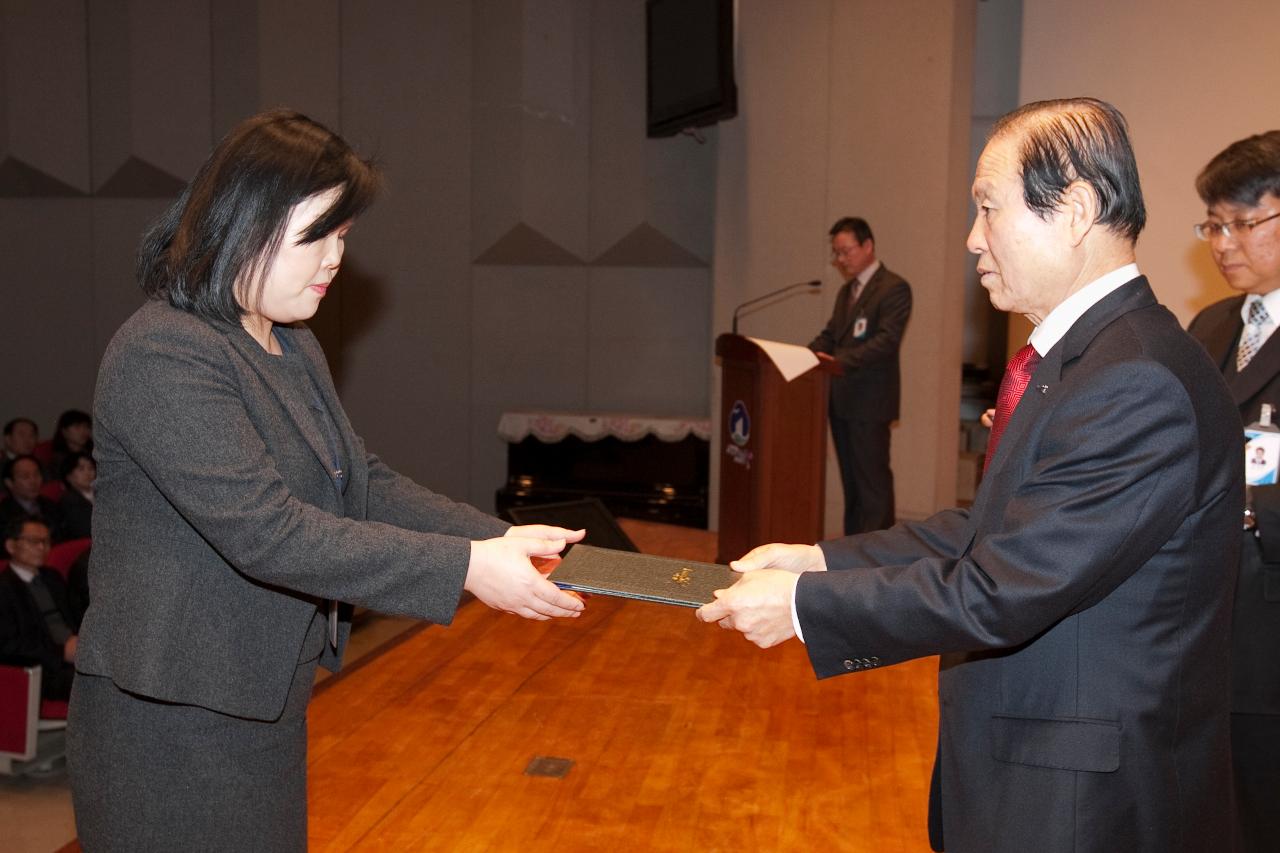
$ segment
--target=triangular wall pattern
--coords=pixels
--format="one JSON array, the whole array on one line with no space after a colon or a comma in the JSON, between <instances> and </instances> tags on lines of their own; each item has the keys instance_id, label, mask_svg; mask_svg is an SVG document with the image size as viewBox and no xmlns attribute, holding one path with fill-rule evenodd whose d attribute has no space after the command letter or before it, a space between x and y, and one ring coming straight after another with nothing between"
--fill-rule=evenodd
<instances>
[{"instance_id":1,"label":"triangular wall pattern","mask_svg":"<svg viewBox=\"0 0 1280 853\"><path fill-rule=\"evenodd\" d=\"M94 194L101 197L124 198L174 198L181 193L187 182L135 156L130 156L111 177L101 184Z\"/></svg>"},{"instance_id":2,"label":"triangular wall pattern","mask_svg":"<svg viewBox=\"0 0 1280 853\"><path fill-rule=\"evenodd\" d=\"M476 258L473 263L484 265L517 266L582 266L584 261L540 232L523 223L518 223Z\"/></svg>"},{"instance_id":3,"label":"triangular wall pattern","mask_svg":"<svg viewBox=\"0 0 1280 853\"><path fill-rule=\"evenodd\" d=\"M84 197L86 193L16 158L9 156L0 161L0 197L13 198L77 197Z\"/></svg>"},{"instance_id":4,"label":"triangular wall pattern","mask_svg":"<svg viewBox=\"0 0 1280 853\"><path fill-rule=\"evenodd\" d=\"M591 262L594 267L656 267L679 268L707 268L708 264L648 223L642 223Z\"/></svg>"}]
</instances>

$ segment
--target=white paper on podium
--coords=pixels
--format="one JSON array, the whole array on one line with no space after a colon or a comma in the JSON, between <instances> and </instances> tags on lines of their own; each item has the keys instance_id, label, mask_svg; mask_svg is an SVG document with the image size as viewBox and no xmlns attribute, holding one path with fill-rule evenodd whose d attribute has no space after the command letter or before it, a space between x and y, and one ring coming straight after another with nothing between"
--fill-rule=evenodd
<instances>
[{"instance_id":1,"label":"white paper on podium","mask_svg":"<svg viewBox=\"0 0 1280 853\"><path fill-rule=\"evenodd\" d=\"M815 353L806 347L758 338L748 338L765 352L783 376L785 380L789 382L820 364Z\"/></svg>"}]
</instances>

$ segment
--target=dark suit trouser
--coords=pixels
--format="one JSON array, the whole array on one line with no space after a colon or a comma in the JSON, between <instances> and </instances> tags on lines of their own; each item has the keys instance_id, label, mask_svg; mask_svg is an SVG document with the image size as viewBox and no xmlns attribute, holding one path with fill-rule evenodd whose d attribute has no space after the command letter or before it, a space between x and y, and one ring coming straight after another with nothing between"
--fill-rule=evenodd
<instances>
[{"instance_id":1,"label":"dark suit trouser","mask_svg":"<svg viewBox=\"0 0 1280 853\"><path fill-rule=\"evenodd\" d=\"M1232 713L1232 745L1236 804L1241 837L1241 853L1275 853L1280 835L1280 715Z\"/></svg>"},{"instance_id":2,"label":"dark suit trouser","mask_svg":"<svg viewBox=\"0 0 1280 853\"><path fill-rule=\"evenodd\" d=\"M830 425L841 474L844 498L844 534L849 535L889 528L895 523L895 506L893 476L890 466L890 423L853 420L831 416Z\"/></svg>"},{"instance_id":3,"label":"dark suit trouser","mask_svg":"<svg viewBox=\"0 0 1280 853\"><path fill-rule=\"evenodd\" d=\"M1238 586L1236 590L1233 663L1235 684L1233 708L1251 711L1274 710L1280 684L1275 683L1275 655L1280 655L1276 639L1280 634L1280 599L1274 577L1277 573L1273 565L1264 563L1257 539L1245 533ZM1237 711L1232 714L1232 753L1237 811L1242 853L1275 853L1280 850L1280 713L1244 713Z\"/></svg>"}]
</instances>

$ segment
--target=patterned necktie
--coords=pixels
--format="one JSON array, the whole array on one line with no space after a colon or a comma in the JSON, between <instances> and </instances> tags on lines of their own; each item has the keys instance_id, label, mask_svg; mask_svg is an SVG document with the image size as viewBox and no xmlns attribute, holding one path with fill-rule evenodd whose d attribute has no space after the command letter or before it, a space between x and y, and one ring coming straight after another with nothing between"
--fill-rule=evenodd
<instances>
[{"instance_id":1,"label":"patterned necktie","mask_svg":"<svg viewBox=\"0 0 1280 853\"><path fill-rule=\"evenodd\" d=\"M1035 368L1042 359L1032 346L1028 344L1019 350L1008 363L997 397L996 410L989 436L986 458L984 464L984 472L994 457L999 441L1012 414L1028 385Z\"/></svg>"},{"instance_id":2,"label":"patterned necktie","mask_svg":"<svg viewBox=\"0 0 1280 853\"><path fill-rule=\"evenodd\" d=\"M1251 296L1248 311L1248 319L1237 350L1237 372L1242 372L1261 347L1263 342L1262 330L1264 326L1270 322L1269 314L1261 299Z\"/></svg>"}]
</instances>

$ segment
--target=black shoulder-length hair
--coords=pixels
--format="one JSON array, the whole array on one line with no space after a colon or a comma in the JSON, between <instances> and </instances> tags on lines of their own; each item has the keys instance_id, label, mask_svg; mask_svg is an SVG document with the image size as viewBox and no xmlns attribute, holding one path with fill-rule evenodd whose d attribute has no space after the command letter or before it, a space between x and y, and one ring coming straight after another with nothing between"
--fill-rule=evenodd
<instances>
[{"instance_id":1,"label":"black shoulder-length hair","mask_svg":"<svg viewBox=\"0 0 1280 853\"><path fill-rule=\"evenodd\" d=\"M70 409L61 413L56 423L51 444L54 452L67 452L68 446L63 431L67 428L80 424L86 424L92 427L92 418L89 413L76 409ZM88 446L92 447L92 438L90 438Z\"/></svg>"},{"instance_id":2,"label":"black shoulder-length hair","mask_svg":"<svg viewBox=\"0 0 1280 853\"><path fill-rule=\"evenodd\" d=\"M376 165L357 156L344 140L324 126L295 111L277 108L243 120L224 137L173 205L147 231L140 246L137 272L139 284L146 294L207 319L238 324L248 305L256 304L263 282L283 239L292 207L308 198L336 187L342 188L335 201L301 236L301 245L320 240L365 211L372 202L381 184Z\"/></svg>"}]
</instances>

